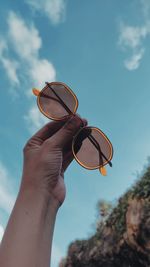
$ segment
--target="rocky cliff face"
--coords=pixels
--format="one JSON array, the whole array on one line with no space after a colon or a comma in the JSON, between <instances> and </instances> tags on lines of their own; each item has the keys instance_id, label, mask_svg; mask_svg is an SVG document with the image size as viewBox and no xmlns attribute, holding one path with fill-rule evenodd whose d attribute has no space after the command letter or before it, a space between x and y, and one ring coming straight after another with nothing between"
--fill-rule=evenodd
<instances>
[{"instance_id":1,"label":"rocky cliff face","mask_svg":"<svg viewBox=\"0 0 150 267\"><path fill-rule=\"evenodd\" d=\"M124 196L119 199L118 204L112 211L105 223L101 222L98 227L95 234L87 240L77 240L69 245L67 257L62 260L59 267L150 267L150 169L149 167L143 176Z\"/></svg>"}]
</instances>

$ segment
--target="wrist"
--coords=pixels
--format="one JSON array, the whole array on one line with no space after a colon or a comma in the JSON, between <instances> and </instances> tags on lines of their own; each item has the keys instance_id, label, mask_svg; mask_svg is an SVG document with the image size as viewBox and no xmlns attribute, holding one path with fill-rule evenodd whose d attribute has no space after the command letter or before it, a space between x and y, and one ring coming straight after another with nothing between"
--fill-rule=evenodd
<instances>
[{"instance_id":1,"label":"wrist","mask_svg":"<svg viewBox=\"0 0 150 267\"><path fill-rule=\"evenodd\" d=\"M34 182L30 182L26 181L27 180L23 178L20 186L19 195L24 195L30 199L34 201L42 202L40 203L48 209L50 208L57 211L59 209L60 205L59 201L58 201L52 196L51 196L46 188L38 185Z\"/></svg>"}]
</instances>

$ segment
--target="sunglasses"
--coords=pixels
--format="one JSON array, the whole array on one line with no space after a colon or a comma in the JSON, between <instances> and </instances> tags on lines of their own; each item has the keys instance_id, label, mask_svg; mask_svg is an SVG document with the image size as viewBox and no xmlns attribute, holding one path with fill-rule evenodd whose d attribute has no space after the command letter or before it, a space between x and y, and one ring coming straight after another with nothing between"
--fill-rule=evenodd
<instances>
[{"instance_id":1,"label":"sunglasses","mask_svg":"<svg viewBox=\"0 0 150 267\"><path fill-rule=\"evenodd\" d=\"M90 170L99 169L100 173L105 176L107 174L105 166L107 163L111 168L112 166L111 160L113 156L113 147L111 143L105 134L97 127L85 126L86 127L81 127L77 133L73 138L72 145L72 149L73 155L77 162L83 167ZM46 82L44 88L40 91L34 88L32 90L34 95L37 96L37 104L39 109L44 115L50 119L55 120L62 120L76 113L78 106L78 100L76 96L72 90L64 83L60 82L52 82L50 83Z\"/></svg>"}]
</instances>

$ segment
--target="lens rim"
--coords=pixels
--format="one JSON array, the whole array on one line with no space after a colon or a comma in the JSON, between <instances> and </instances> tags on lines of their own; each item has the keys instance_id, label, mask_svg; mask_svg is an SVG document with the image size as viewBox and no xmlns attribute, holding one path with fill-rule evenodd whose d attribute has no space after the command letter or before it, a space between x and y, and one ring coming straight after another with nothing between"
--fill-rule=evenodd
<instances>
[{"instance_id":1,"label":"lens rim","mask_svg":"<svg viewBox=\"0 0 150 267\"><path fill-rule=\"evenodd\" d=\"M92 126L84 126L86 127L82 127L77 133L74 137L72 143L72 151L75 159L80 165L86 169L90 170L99 169L99 168L104 166L110 162L113 156L113 148L112 144L108 138L99 128ZM101 134L105 139L108 143L110 148L110 155L108 160L103 164L101 164L97 166L93 167L89 167L81 162L78 158L75 153L74 147L75 143L77 137L83 129L86 129L84 128L93 129L99 132L99 134Z\"/></svg>"},{"instance_id":2,"label":"lens rim","mask_svg":"<svg viewBox=\"0 0 150 267\"><path fill-rule=\"evenodd\" d=\"M54 120L59 121L64 119L70 116L70 114L68 115L63 116L59 118L50 116L43 110L41 105L40 102L40 97L42 93L43 93L46 88L45 89L46 85L40 92L38 96L37 97L37 104L40 111L40 112L48 118L52 120ZM65 83L61 82L52 82L47 84L52 85L63 85L67 91L68 90L71 93L75 100L75 106L74 110L71 115L75 114L77 110L78 106L79 103L76 95L75 94Z\"/></svg>"}]
</instances>

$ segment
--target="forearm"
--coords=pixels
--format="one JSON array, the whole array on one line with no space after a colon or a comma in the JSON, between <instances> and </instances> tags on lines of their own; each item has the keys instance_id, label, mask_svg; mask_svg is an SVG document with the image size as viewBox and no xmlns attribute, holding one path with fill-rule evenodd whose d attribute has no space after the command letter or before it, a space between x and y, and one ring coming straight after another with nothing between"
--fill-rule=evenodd
<instances>
[{"instance_id":1,"label":"forearm","mask_svg":"<svg viewBox=\"0 0 150 267\"><path fill-rule=\"evenodd\" d=\"M15 266L23 267L50 267L50 261L51 247L53 235L55 221L56 215L58 208L56 203L50 201L47 196L46 196L40 192L38 192L33 188L27 187L20 191L17 198L14 208L12 212L5 231L0 248L0 267L17 267Z\"/></svg>"}]
</instances>

